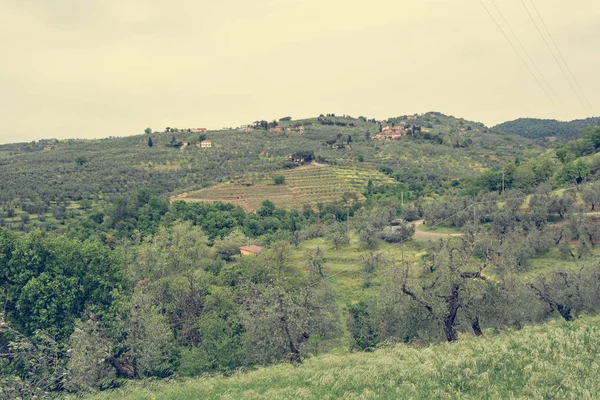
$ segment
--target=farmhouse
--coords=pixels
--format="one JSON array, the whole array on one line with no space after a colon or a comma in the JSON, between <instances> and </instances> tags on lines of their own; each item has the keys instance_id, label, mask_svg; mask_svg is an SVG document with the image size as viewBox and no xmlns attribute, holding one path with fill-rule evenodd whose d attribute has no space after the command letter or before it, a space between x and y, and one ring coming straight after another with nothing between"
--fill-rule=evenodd
<instances>
[{"instance_id":1,"label":"farmhouse","mask_svg":"<svg viewBox=\"0 0 600 400\"><path fill-rule=\"evenodd\" d=\"M197 128L193 129L193 132L196 133L206 133L207 131L207 129L205 128Z\"/></svg>"},{"instance_id":2,"label":"farmhouse","mask_svg":"<svg viewBox=\"0 0 600 400\"><path fill-rule=\"evenodd\" d=\"M240 247L240 253L242 256L253 255L257 255L264 251L265 249L260 246L254 245L247 245L249 246Z\"/></svg>"},{"instance_id":3,"label":"farmhouse","mask_svg":"<svg viewBox=\"0 0 600 400\"><path fill-rule=\"evenodd\" d=\"M300 126L294 127L290 127L286 128L286 131L289 132L293 132L304 133L305 129L306 128L302 125Z\"/></svg>"},{"instance_id":4,"label":"farmhouse","mask_svg":"<svg viewBox=\"0 0 600 400\"><path fill-rule=\"evenodd\" d=\"M203 148L211 148L212 146L212 142L209 140L205 140L200 142L200 147Z\"/></svg>"},{"instance_id":5,"label":"farmhouse","mask_svg":"<svg viewBox=\"0 0 600 400\"><path fill-rule=\"evenodd\" d=\"M373 138L376 140L397 140L406 135L407 135L408 131L402 128L396 127L392 128L388 127L385 127L387 128Z\"/></svg>"},{"instance_id":6,"label":"farmhouse","mask_svg":"<svg viewBox=\"0 0 600 400\"><path fill-rule=\"evenodd\" d=\"M284 129L280 126L276 126L272 128L269 128L269 131L274 132L282 132L283 130Z\"/></svg>"}]
</instances>

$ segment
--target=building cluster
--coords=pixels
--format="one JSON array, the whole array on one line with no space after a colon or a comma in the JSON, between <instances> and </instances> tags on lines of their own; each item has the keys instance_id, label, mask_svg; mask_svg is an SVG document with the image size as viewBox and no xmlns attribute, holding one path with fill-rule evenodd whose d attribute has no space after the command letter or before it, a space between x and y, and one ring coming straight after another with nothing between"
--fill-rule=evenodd
<instances>
[{"instance_id":1,"label":"building cluster","mask_svg":"<svg viewBox=\"0 0 600 400\"><path fill-rule=\"evenodd\" d=\"M383 128L381 132L374 137L375 140L397 140L404 136L408 135L408 130L401 127L393 127L387 126Z\"/></svg>"},{"instance_id":2,"label":"building cluster","mask_svg":"<svg viewBox=\"0 0 600 400\"><path fill-rule=\"evenodd\" d=\"M286 128L286 132L294 132L303 134L305 131L305 127L302 125L295 127L290 127Z\"/></svg>"}]
</instances>

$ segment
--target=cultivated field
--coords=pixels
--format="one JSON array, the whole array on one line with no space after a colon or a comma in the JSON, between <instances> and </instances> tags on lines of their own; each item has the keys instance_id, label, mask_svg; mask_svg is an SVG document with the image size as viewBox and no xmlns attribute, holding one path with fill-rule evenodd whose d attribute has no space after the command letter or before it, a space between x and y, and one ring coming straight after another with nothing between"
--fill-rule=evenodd
<instances>
[{"instance_id":1,"label":"cultivated field","mask_svg":"<svg viewBox=\"0 0 600 400\"><path fill-rule=\"evenodd\" d=\"M325 203L340 200L344 194L350 192L356 194L360 200L364 200L362 193L366 188L369 178L375 184L395 184L394 180L386 175L373 170L346 167L342 168L312 164L289 170L282 170L269 175L265 175L245 183L229 182L200 190L171 197L171 200L198 201L218 201L231 203L240 206L248 211L256 210L265 199L273 201L278 207L287 208L301 208L306 205L313 207L320 203ZM283 175L286 183L279 185L274 185L272 177L278 175Z\"/></svg>"}]
</instances>

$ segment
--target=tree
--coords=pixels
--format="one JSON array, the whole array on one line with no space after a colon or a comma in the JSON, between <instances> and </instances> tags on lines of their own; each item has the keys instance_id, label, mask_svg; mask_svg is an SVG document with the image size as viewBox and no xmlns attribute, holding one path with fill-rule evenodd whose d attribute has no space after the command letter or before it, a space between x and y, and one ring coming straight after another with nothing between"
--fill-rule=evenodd
<instances>
[{"instance_id":1,"label":"tree","mask_svg":"<svg viewBox=\"0 0 600 400\"><path fill-rule=\"evenodd\" d=\"M404 263L399 267L392 262L387 282L400 290L403 295L424 312L423 318L441 326L445 337L448 342L457 341L457 325L461 319L468 321L474 333L478 336L482 334L480 323L486 299L491 288L492 283L488 281L484 273L488 267L493 263L494 253L492 249L486 249L481 260L473 258L474 244L473 238L462 237L457 240L445 241L441 240L430 249L431 256L427 257L418 269L409 263ZM386 290L390 289L386 284Z\"/></svg>"},{"instance_id":2,"label":"tree","mask_svg":"<svg viewBox=\"0 0 600 400\"><path fill-rule=\"evenodd\" d=\"M239 250L241 246L243 246L248 243L248 238L238 229L236 229L227 236L223 238L217 238L214 242L213 248L216 254L226 261L231 260L234 255L239 254Z\"/></svg>"},{"instance_id":3,"label":"tree","mask_svg":"<svg viewBox=\"0 0 600 400\"><path fill-rule=\"evenodd\" d=\"M29 222L30 218L30 215L27 213L23 213L21 214L20 215L21 220L24 224L25 223Z\"/></svg>"},{"instance_id":4,"label":"tree","mask_svg":"<svg viewBox=\"0 0 600 400\"><path fill-rule=\"evenodd\" d=\"M584 267L577 271L563 271L553 272L540 277L534 282L528 285L538 299L547 305L550 312L557 311L565 321L569 321L576 317L577 313L584 309L584 299L582 293L582 287L585 283Z\"/></svg>"},{"instance_id":5,"label":"tree","mask_svg":"<svg viewBox=\"0 0 600 400\"><path fill-rule=\"evenodd\" d=\"M588 176L590 173L589 167L584 163L580 160L579 160L566 164L558 172L558 180L563 183L574 183L578 184L582 182L584 178Z\"/></svg>"},{"instance_id":6,"label":"tree","mask_svg":"<svg viewBox=\"0 0 600 400\"><path fill-rule=\"evenodd\" d=\"M324 254L320 247L316 247L318 248L313 252L309 251L305 254L305 265L310 274L323 278L325 277L324 272L324 265L326 261Z\"/></svg>"},{"instance_id":7,"label":"tree","mask_svg":"<svg viewBox=\"0 0 600 400\"><path fill-rule=\"evenodd\" d=\"M88 159L86 157L82 156L79 156L75 158L75 163L80 166L84 165L84 164L88 163Z\"/></svg>"},{"instance_id":8,"label":"tree","mask_svg":"<svg viewBox=\"0 0 600 400\"><path fill-rule=\"evenodd\" d=\"M151 137L149 137L148 142L148 147L152 147L153 146L153 142Z\"/></svg>"},{"instance_id":9,"label":"tree","mask_svg":"<svg viewBox=\"0 0 600 400\"><path fill-rule=\"evenodd\" d=\"M0 247L2 251L0 258L0 290L5 293L5 309L7 317L17 325L24 334L30 335L41 329L60 341L69 337L74 327L74 322L88 308L101 312L108 313L113 302L121 297L126 285L117 256L107 247L96 241L81 242L63 237L45 239L39 230L35 230L27 235L16 237L0 229Z\"/></svg>"},{"instance_id":10,"label":"tree","mask_svg":"<svg viewBox=\"0 0 600 400\"><path fill-rule=\"evenodd\" d=\"M37 332L34 336L28 337L10 326L5 320L5 316L0 313L0 348L2 352L0 356L0 399L22 399L47 398L49 392L57 389L59 382L64 379L65 375L63 363L61 359L61 347L53 337L41 331Z\"/></svg>"},{"instance_id":11,"label":"tree","mask_svg":"<svg viewBox=\"0 0 600 400\"><path fill-rule=\"evenodd\" d=\"M315 277L306 286L299 289L289 290L282 286L283 282L279 278L272 284L262 284L252 285L245 298L245 306L244 325L247 331L246 339L247 358L252 362L263 364L285 359L295 364L301 363L310 351L310 339L317 339L321 341L338 337L340 330L338 313L332 291L324 279Z\"/></svg>"},{"instance_id":12,"label":"tree","mask_svg":"<svg viewBox=\"0 0 600 400\"><path fill-rule=\"evenodd\" d=\"M126 344L129 349L129 357L133 370L134 377L139 378L152 376L162 378L172 375L176 370L179 357L179 349L176 345L174 337L165 317L149 305L145 295L141 294L136 298L134 298Z\"/></svg>"},{"instance_id":13,"label":"tree","mask_svg":"<svg viewBox=\"0 0 600 400\"><path fill-rule=\"evenodd\" d=\"M575 203L575 199L573 197L571 193L565 193L561 196L555 195L550 196L548 207L548 214L558 214L561 219L565 219L566 214L570 211Z\"/></svg>"},{"instance_id":14,"label":"tree","mask_svg":"<svg viewBox=\"0 0 600 400\"><path fill-rule=\"evenodd\" d=\"M594 183L588 185L584 187L581 193L581 197L582 197L584 201L591 205L591 210L594 211L597 204L600 204L600 183Z\"/></svg>"},{"instance_id":15,"label":"tree","mask_svg":"<svg viewBox=\"0 0 600 400\"><path fill-rule=\"evenodd\" d=\"M144 130L145 134L150 134L152 133L152 129L149 127L148 127Z\"/></svg>"},{"instance_id":16,"label":"tree","mask_svg":"<svg viewBox=\"0 0 600 400\"><path fill-rule=\"evenodd\" d=\"M116 376L116 371L113 363L117 363L112 351L113 344L107 339L105 329L97 317L84 322L79 319L75 324L75 329L68 342L68 358L66 366L68 377L65 381L65 386L67 390L82 391L88 391L113 387Z\"/></svg>"},{"instance_id":17,"label":"tree","mask_svg":"<svg viewBox=\"0 0 600 400\"><path fill-rule=\"evenodd\" d=\"M156 234L147 236L127 257L127 271L132 283L147 279L158 279L188 272L198 268L206 261L210 259L211 253L206 236L200 227L194 226L189 222L180 222L169 227L161 226Z\"/></svg>"},{"instance_id":18,"label":"tree","mask_svg":"<svg viewBox=\"0 0 600 400\"><path fill-rule=\"evenodd\" d=\"M373 182L370 178L367 183L367 193L368 195L372 195L374 192L374 187Z\"/></svg>"},{"instance_id":19,"label":"tree","mask_svg":"<svg viewBox=\"0 0 600 400\"><path fill-rule=\"evenodd\" d=\"M285 180L285 177L282 175L277 175L273 177L273 180L276 185L280 185L284 184Z\"/></svg>"}]
</instances>

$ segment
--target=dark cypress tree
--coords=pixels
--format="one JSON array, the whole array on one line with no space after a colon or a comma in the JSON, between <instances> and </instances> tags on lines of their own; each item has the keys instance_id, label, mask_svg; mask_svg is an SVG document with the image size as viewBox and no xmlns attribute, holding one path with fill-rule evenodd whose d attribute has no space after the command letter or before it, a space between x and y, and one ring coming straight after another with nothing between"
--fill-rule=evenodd
<instances>
[{"instance_id":1,"label":"dark cypress tree","mask_svg":"<svg viewBox=\"0 0 600 400\"><path fill-rule=\"evenodd\" d=\"M151 147L153 146L153 142L151 136L148 140L148 146Z\"/></svg>"}]
</instances>

